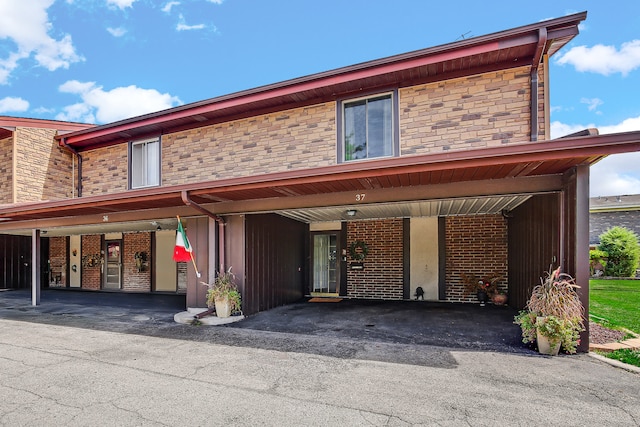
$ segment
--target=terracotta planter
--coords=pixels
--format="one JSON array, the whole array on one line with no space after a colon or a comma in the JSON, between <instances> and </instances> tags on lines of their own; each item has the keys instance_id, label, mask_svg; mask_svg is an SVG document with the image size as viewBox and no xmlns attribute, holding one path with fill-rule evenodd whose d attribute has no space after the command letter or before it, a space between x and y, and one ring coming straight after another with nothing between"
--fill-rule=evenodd
<instances>
[{"instance_id":1,"label":"terracotta planter","mask_svg":"<svg viewBox=\"0 0 640 427\"><path fill-rule=\"evenodd\" d=\"M492 298L493 303L496 305L497 305L501 306L506 304L508 298L506 294L495 294Z\"/></svg>"},{"instance_id":2,"label":"terracotta planter","mask_svg":"<svg viewBox=\"0 0 640 427\"><path fill-rule=\"evenodd\" d=\"M216 298L215 300L216 316L218 317L225 318L230 317L231 313L231 305L228 298Z\"/></svg>"}]
</instances>

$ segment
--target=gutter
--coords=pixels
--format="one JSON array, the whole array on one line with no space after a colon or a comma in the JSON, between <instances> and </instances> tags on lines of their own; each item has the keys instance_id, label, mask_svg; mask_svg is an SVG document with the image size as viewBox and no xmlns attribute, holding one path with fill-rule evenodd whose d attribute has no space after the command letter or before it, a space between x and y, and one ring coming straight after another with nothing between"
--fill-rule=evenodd
<instances>
[{"instance_id":1,"label":"gutter","mask_svg":"<svg viewBox=\"0 0 640 427\"><path fill-rule=\"evenodd\" d=\"M82 197L82 169L83 159L81 154L74 148L67 144L65 137L62 137L61 140L62 145L78 158L78 197Z\"/></svg>"},{"instance_id":2,"label":"gutter","mask_svg":"<svg viewBox=\"0 0 640 427\"><path fill-rule=\"evenodd\" d=\"M538 141L538 70L546 44L548 39L546 27L543 27L538 30L538 42L535 54L532 63L530 78L531 86L531 142ZM548 82L544 82L547 86L546 90L548 91Z\"/></svg>"},{"instance_id":3,"label":"gutter","mask_svg":"<svg viewBox=\"0 0 640 427\"><path fill-rule=\"evenodd\" d=\"M219 238L218 245L219 267L218 271L226 271L225 264L225 232L224 230L225 222L223 218L213 213L190 199L188 192L185 190L181 190L181 199L186 206L191 207L212 219L215 220L218 225Z\"/></svg>"}]
</instances>

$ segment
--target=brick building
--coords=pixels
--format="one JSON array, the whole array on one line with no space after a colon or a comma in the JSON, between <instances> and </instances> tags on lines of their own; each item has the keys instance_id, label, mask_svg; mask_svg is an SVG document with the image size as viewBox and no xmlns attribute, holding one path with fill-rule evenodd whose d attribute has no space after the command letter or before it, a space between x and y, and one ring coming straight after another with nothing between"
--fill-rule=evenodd
<instances>
[{"instance_id":1,"label":"brick building","mask_svg":"<svg viewBox=\"0 0 640 427\"><path fill-rule=\"evenodd\" d=\"M599 244L600 240L600 235L609 229L615 226L623 227L632 231L638 236L640 236L640 195L619 195L617 196L606 196L592 197L590 200L590 220L589 243L594 246Z\"/></svg>"},{"instance_id":2,"label":"brick building","mask_svg":"<svg viewBox=\"0 0 640 427\"><path fill-rule=\"evenodd\" d=\"M33 265L49 268L46 280L54 285L116 291L185 292L188 306L204 306L206 288L200 285L193 266L170 261L178 215L183 219L203 279L213 279L215 272L232 267L240 283L245 313L254 313L294 301L306 295L335 295L358 298L409 299L420 285L429 300L475 302L475 297L464 293L460 275L498 273L513 306L522 307L541 273L552 263L560 264L582 284L582 299L588 297L588 207L589 165L610 154L640 150L640 132L610 135L581 135L549 141L548 59L578 34L578 25L587 17L585 12L487 35L282 82L91 128L55 133L53 146L61 158L48 166L59 181L51 188L72 189L25 204L8 204L0 209L0 232L30 236ZM22 136L0 117L0 144L8 146ZM139 266L139 253L145 253L145 261Z\"/></svg>"}]
</instances>

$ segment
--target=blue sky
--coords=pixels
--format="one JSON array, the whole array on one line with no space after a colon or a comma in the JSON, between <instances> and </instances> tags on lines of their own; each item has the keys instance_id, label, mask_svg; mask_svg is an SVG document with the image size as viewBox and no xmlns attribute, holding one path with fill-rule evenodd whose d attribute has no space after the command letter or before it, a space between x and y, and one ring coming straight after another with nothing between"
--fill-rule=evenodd
<instances>
[{"instance_id":1,"label":"blue sky","mask_svg":"<svg viewBox=\"0 0 640 427\"><path fill-rule=\"evenodd\" d=\"M327 0L320 2L297 0L0 0L0 115L104 123L374 59L500 31L585 10L589 13L578 37L551 59L552 138L591 126L605 133L640 130L640 1L626 1L623 8L604 1L553 1L521 2L515 7L513 1L437 3L425 1ZM640 152L606 158L591 169L591 195L640 194Z\"/></svg>"}]
</instances>

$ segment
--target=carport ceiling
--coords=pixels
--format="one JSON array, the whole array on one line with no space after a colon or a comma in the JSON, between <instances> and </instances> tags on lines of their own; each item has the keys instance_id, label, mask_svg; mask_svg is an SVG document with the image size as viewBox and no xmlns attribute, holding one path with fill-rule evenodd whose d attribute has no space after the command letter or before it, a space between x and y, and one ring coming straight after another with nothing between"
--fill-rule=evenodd
<instances>
[{"instance_id":1,"label":"carport ceiling","mask_svg":"<svg viewBox=\"0 0 640 427\"><path fill-rule=\"evenodd\" d=\"M398 203L385 203L304 209L277 211L278 214L306 223L335 221L340 220L354 220L417 217L450 216L465 215L496 214L511 211L530 198L531 194L526 195L515 195L457 199L432 200ZM355 215L351 216L347 214L347 210L355 210Z\"/></svg>"}]
</instances>

